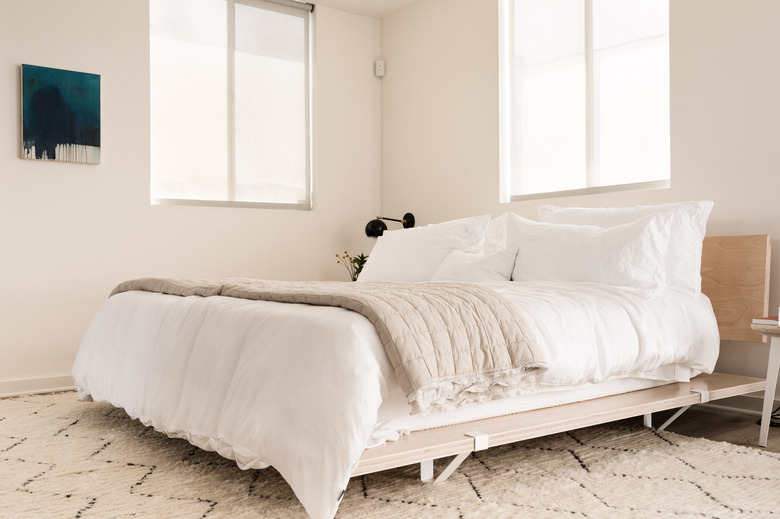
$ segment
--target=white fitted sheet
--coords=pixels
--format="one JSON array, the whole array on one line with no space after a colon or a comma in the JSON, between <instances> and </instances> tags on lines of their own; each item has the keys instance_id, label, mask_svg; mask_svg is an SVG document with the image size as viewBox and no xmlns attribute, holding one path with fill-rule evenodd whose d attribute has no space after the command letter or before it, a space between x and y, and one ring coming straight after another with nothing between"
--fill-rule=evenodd
<instances>
[{"instance_id":1,"label":"white fitted sheet","mask_svg":"<svg viewBox=\"0 0 780 519\"><path fill-rule=\"evenodd\" d=\"M647 378L617 378L599 383L585 383L572 388L558 387L539 388L535 393L496 400L441 413L426 415L412 415L407 413L408 406L402 391L394 391L384 399L379 411L377 424L371 435L367 448L372 448L383 444L387 441L396 441L403 435L416 431L456 424L571 403L644 389L672 383L672 381Z\"/></svg>"}]
</instances>

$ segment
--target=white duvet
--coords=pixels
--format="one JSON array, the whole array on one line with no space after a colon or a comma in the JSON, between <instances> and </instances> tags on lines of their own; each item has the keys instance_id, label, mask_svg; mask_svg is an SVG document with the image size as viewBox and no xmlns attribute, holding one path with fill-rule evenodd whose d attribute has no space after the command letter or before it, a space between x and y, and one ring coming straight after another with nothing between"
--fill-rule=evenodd
<instances>
[{"instance_id":1,"label":"white duvet","mask_svg":"<svg viewBox=\"0 0 780 519\"><path fill-rule=\"evenodd\" d=\"M397 391L392 370L374 327L361 315L339 308L252 301L222 297L181 297L142 292L128 292L109 297L89 326L73 367L73 376L81 397L108 402L170 436L185 438L197 446L236 460L241 468L275 467L289 483L312 519L333 518L340 498L365 447L379 438L391 437L395 429L408 429L408 410L402 406L385 406L380 424L377 415L384 398L389 400ZM503 282L487 284L520 305L541 347L549 369L541 381L542 389L601 382L627 376L682 382L701 372L711 372L717 358L720 338L708 299L670 291L655 299L637 291L593 284L571 284Z\"/></svg>"}]
</instances>

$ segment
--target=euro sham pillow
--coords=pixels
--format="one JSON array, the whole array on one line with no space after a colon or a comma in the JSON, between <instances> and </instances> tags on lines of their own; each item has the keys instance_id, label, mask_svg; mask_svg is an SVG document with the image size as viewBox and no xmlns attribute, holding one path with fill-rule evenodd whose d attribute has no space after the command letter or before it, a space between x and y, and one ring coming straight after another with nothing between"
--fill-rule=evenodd
<instances>
[{"instance_id":1,"label":"euro sham pillow","mask_svg":"<svg viewBox=\"0 0 780 519\"><path fill-rule=\"evenodd\" d=\"M517 250L506 248L490 254L469 253L456 249L451 251L433 275L431 281L458 281L471 282L506 281L510 279L514 266Z\"/></svg>"},{"instance_id":2,"label":"euro sham pillow","mask_svg":"<svg viewBox=\"0 0 780 519\"><path fill-rule=\"evenodd\" d=\"M665 255L666 281L668 287L683 292L695 295L701 293L701 264L702 242L706 233L706 224L714 205L713 201L689 201L649 206L640 206L621 208L596 208L562 207L547 205L540 206L538 210L541 221L550 223L595 225L600 227L607 228L632 222L651 215L661 215L669 218L670 236L670 243Z\"/></svg>"},{"instance_id":3,"label":"euro sham pillow","mask_svg":"<svg viewBox=\"0 0 780 519\"><path fill-rule=\"evenodd\" d=\"M556 224L532 221L510 213L507 228L507 247L519 247L512 276L513 281L543 281L586 282L633 288L657 294L665 289L665 271L664 256L669 243L668 217L652 215L630 223L607 228L591 225Z\"/></svg>"},{"instance_id":4,"label":"euro sham pillow","mask_svg":"<svg viewBox=\"0 0 780 519\"><path fill-rule=\"evenodd\" d=\"M430 281L435 272L451 251L456 250L472 253L481 251L484 243L484 238L490 215L485 215L444 222L415 228L386 231L379 237L357 281L403 281L407 282Z\"/></svg>"}]
</instances>

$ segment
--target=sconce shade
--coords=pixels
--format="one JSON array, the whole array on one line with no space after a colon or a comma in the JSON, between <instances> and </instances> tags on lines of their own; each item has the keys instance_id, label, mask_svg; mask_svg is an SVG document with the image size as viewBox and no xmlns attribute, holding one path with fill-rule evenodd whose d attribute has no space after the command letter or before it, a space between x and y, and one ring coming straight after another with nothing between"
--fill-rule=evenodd
<instances>
[{"instance_id":1,"label":"sconce shade","mask_svg":"<svg viewBox=\"0 0 780 519\"><path fill-rule=\"evenodd\" d=\"M365 228L365 232L368 237L377 237L382 236L383 232L387 230L387 226L382 220L378 219L373 219L367 223Z\"/></svg>"},{"instance_id":2,"label":"sconce shade","mask_svg":"<svg viewBox=\"0 0 780 519\"><path fill-rule=\"evenodd\" d=\"M382 236L387 227L383 220L393 221L402 223L403 228L413 228L415 224L415 216L411 213L405 213L402 219L398 219L379 216L377 218L370 221L366 224L365 231L367 237L377 237Z\"/></svg>"}]
</instances>

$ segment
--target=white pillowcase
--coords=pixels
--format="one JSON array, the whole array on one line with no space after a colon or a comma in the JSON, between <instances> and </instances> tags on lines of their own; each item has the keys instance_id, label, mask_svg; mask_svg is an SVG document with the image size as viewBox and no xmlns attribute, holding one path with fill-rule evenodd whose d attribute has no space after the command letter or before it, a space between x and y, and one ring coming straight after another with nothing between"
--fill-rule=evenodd
<instances>
[{"instance_id":1,"label":"white pillowcase","mask_svg":"<svg viewBox=\"0 0 780 519\"><path fill-rule=\"evenodd\" d=\"M595 225L606 228L628 223L650 215L664 215L669 217L670 235L670 244L665 255L666 281L668 287L687 293L696 294L701 293L701 264L702 242L706 233L706 224L714 205L713 201L691 201L648 206L641 206L622 208L594 208L560 207L548 205L540 206L538 210L541 221L550 223Z\"/></svg>"},{"instance_id":2,"label":"white pillowcase","mask_svg":"<svg viewBox=\"0 0 780 519\"><path fill-rule=\"evenodd\" d=\"M661 215L652 215L634 222L609 228L587 225L570 225L545 223L528 220L511 213L508 218L507 235L507 247L519 246L512 277L514 281L544 281L589 282L639 289L654 292L662 291L665 287L665 271L664 256L669 243L668 217Z\"/></svg>"},{"instance_id":3,"label":"white pillowcase","mask_svg":"<svg viewBox=\"0 0 780 519\"><path fill-rule=\"evenodd\" d=\"M487 227L483 253L488 254L506 248L506 231L509 212L505 212L504 214L490 220Z\"/></svg>"},{"instance_id":4,"label":"white pillowcase","mask_svg":"<svg viewBox=\"0 0 780 519\"><path fill-rule=\"evenodd\" d=\"M506 248L490 254L479 254L469 253L456 249L451 251L433 275L431 281L458 281L473 282L496 281L509 281L514 266L517 250Z\"/></svg>"},{"instance_id":5,"label":"white pillowcase","mask_svg":"<svg viewBox=\"0 0 780 519\"><path fill-rule=\"evenodd\" d=\"M482 250L486 230L490 215L482 215L414 228L388 231L379 237L357 281L429 281L437 269L452 250L460 250L466 252L477 252Z\"/></svg>"}]
</instances>

